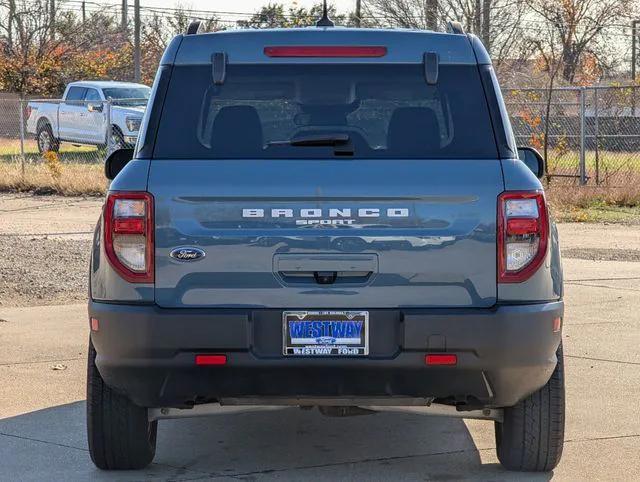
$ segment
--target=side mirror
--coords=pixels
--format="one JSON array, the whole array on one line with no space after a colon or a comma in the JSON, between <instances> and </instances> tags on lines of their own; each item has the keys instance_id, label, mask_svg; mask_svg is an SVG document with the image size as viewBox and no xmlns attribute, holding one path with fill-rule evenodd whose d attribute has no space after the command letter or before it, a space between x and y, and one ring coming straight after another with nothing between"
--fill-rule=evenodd
<instances>
[{"instance_id":1,"label":"side mirror","mask_svg":"<svg viewBox=\"0 0 640 482\"><path fill-rule=\"evenodd\" d=\"M109 180L113 180L121 170L125 167L128 162L132 160L134 152L134 149L119 149L114 151L110 154L106 160L105 165L105 175Z\"/></svg>"},{"instance_id":2,"label":"side mirror","mask_svg":"<svg viewBox=\"0 0 640 482\"><path fill-rule=\"evenodd\" d=\"M545 164L544 159L540 153L536 149L529 147L518 147L518 153L519 159L524 162L527 167L540 179L544 178L545 170Z\"/></svg>"},{"instance_id":3,"label":"side mirror","mask_svg":"<svg viewBox=\"0 0 640 482\"><path fill-rule=\"evenodd\" d=\"M90 112L102 112L103 110L103 105L101 104L93 104L89 103L91 104L87 104L87 110Z\"/></svg>"}]
</instances>

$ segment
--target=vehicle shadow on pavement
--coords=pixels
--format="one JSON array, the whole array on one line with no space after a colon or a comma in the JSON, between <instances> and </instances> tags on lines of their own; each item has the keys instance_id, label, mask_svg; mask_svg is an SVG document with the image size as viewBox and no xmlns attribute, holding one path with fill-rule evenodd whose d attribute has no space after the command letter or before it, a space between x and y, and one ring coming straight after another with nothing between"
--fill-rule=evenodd
<instances>
[{"instance_id":1,"label":"vehicle shadow on pavement","mask_svg":"<svg viewBox=\"0 0 640 482\"><path fill-rule=\"evenodd\" d=\"M410 413L390 412L343 418L324 417L315 410L308 411L295 408L267 408L255 410L227 407L211 417L160 421L157 452L154 464L141 472L101 472L94 468L89 458L85 433L85 402L76 402L0 420L0 479L19 480L139 480L143 479L180 480L282 479L303 480L455 480L459 479L500 480L549 480L552 474L521 474L507 472L496 463L482 464L479 449L491 454L493 447L476 447L463 420L424 416Z\"/></svg>"}]
</instances>

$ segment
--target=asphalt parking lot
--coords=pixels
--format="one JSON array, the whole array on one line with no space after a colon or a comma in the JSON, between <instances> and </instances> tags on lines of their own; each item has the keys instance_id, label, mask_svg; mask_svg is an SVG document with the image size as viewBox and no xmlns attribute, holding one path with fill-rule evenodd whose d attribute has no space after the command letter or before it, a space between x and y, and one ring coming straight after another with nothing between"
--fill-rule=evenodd
<instances>
[{"instance_id":1,"label":"asphalt parking lot","mask_svg":"<svg viewBox=\"0 0 640 482\"><path fill-rule=\"evenodd\" d=\"M295 408L251 410L222 407L214 417L160 422L157 456L153 465L141 472L103 473L93 467L86 449L84 387L88 330L82 292L91 233L101 203L97 199L58 201L0 194L0 266L0 480L463 480L640 480L640 226L562 224L559 229L565 253L566 309L564 332L567 390L567 423L565 453L557 470L547 474L515 474L504 471L495 458L493 428L490 422L427 417L417 413L396 412L349 418L327 418L314 411L303 411ZM46 253L34 267L14 265L23 262L21 253L45 249ZM15 276L25 276L29 283L15 281ZM64 271L70 266L80 274Z\"/></svg>"}]
</instances>

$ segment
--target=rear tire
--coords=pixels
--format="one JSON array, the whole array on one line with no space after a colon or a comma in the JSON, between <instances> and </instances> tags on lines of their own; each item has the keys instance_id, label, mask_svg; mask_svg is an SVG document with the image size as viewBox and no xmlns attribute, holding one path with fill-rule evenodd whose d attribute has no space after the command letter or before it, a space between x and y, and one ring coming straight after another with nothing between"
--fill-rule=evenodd
<instances>
[{"instance_id":1,"label":"rear tire","mask_svg":"<svg viewBox=\"0 0 640 482\"><path fill-rule=\"evenodd\" d=\"M504 422L495 422L495 433L498 459L507 470L540 472L553 470L559 462L562 455L564 439L565 411L565 393L562 343L557 350L557 365L550 379L547 384L514 406L504 409Z\"/></svg>"},{"instance_id":2,"label":"rear tire","mask_svg":"<svg viewBox=\"0 0 640 482\"><path fill-rule=\"evenodd\" d=\"M38 126L36 137L36 141L39 153L43 154L46 152L58 152L59 150L60 144L59 140L54 137L52 129L50 125L45 122Z\"/></svg>"},{"instance_id":3,"label":"rear tire","mask_svg":"<svg viewBox=\"0 0 640 482\"><path fill-rule=\"evenodd\" d=\"M105 384L95 364L96 352L91 341L89 345L87 383L87 427L89 450L92 461L101 470L119 470L142 469L151 463L155 455L157 428L157 421L149 422L147 409L133 404L128 398L112 389Z\"/></svg>"}]
</instances>

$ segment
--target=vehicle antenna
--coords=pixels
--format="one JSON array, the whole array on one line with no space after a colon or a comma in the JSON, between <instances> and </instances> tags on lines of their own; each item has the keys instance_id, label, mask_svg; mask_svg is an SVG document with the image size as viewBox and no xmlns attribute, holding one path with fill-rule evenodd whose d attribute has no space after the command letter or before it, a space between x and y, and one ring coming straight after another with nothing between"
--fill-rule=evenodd
<instances>
[{"instance_id":1,"label":"vehicle antenna","mask_svg":"<svg viewBox=\"0 0 640 482\"><path fill-rule=\"evenodd\" d=\"M327 0L323 0L323 10L322 17L317 21L316 26L319 27L333 27L334 23L328 16Z\"/></svg>"}]
</instances>

